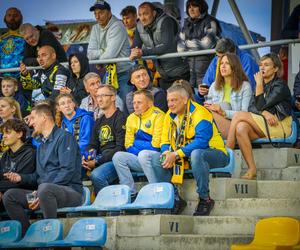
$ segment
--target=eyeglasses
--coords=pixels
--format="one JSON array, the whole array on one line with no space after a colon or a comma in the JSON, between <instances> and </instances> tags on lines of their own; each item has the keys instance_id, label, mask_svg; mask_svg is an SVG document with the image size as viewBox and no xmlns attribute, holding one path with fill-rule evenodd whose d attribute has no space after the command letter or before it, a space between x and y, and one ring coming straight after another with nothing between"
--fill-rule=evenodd
<instances>
[{"instance_id":1,"label":"eyeglasses","mask_svg":"<svg viewBox=\"0 0 300 250\"><path fill-rule=\"evenodd\" d=\"M96 96L98 97L96 98L101 98L106 97L113 96L113 94L100 94Z\"/></svg>"}]
</instances>

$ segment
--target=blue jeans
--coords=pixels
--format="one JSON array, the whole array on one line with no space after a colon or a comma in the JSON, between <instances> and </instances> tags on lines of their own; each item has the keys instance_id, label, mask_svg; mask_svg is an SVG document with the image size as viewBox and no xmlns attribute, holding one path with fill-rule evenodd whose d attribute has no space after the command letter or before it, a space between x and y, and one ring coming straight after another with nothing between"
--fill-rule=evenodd
<instances>
[{"instance_id":1,"label":"blue jeans","mask_svg":"<svg viewBox=\"0 0 300 250\"><path fill-rule=\"evenodd\" d=\"M117 180L118 176L113 163L114 162L110 161L99 166L92 171L91 175L90 179L91 178L94 188L94 193L96 194L103 188L111 184L113 181Z\"/></svg>"},{"instance_id":2,"label":"blue jeans","mask_svg":"<svg viewBox=\"0 0 300 250\"><path fill-rule=\"evenodd\" d=\"M130 189L132 194L136 194L136 189L134 183L133 177L131 173L131 170L137 172L143 172L143 170L138 160L137 156L131 153L127 152L118 152L116 153L115 153L112 159L114 165L121 185L122 184L127 185Z\"/></svg>"},{"instance_id":3,"label":"blue jeans","mask_svg":"<svg viewBox=\"0 0 300 250\"><path fill-rule=\"evenodd\" d=\"M138 160L147 178L149 183L154 183L158 182L157 179L156 172L155 170L159 168L162 168L160 162L160 152L158 152L151 150L142 150L138 155Z\"/></svg>"},{"instance_id":4,"label":"blue jeans","mask_svg":"<svg viewBox=\"0 0 300 250\"><path fill-rule=\"evenodd\" d=\"M202 199L206 199L209 198L209 168L216 168L225 167L229 162L229 158L226 154L219 150L208 148L210 149L197 149L193 150L190 157L190 161L193 174L197 184L197 192ZM152 160L157 162L153 166L153 170L155 173L155 179L153 179L151 183L160 182L170 182L172 175L172 169L164 169L158 164L160 161L159 156L154 156Z\"/></svg>"}]
</instances>

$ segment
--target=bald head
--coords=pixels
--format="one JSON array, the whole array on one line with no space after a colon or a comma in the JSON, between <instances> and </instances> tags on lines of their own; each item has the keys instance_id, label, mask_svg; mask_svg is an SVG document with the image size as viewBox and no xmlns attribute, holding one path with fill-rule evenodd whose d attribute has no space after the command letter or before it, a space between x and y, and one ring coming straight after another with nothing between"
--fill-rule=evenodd
<instances>
[{"instance_id":1,"label":"bald head","mask_svg":"<svg viewBox=\"0 0 300 250\"><path fill-rule=\"evenodd\" d=\"M50 45L47 45L40 47L38 51L38 55L37 60L40 66L45 69L49 68L50 66L56 62L56 53L53 47L49 46Z\"/></svg>"}]
</instances>

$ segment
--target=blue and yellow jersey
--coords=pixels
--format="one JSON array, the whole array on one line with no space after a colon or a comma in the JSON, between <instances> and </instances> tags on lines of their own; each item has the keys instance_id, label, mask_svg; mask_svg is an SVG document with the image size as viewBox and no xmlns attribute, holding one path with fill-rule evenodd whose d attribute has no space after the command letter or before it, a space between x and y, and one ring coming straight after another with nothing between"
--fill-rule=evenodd
<instances>
[{"instance_id":1,"label":"blue and yellow jersey","mask_svg":"<svg viewBox=\"0 0 300 250\"><path fill-rule=\"evenodd\" d=\"M9 31L0 36L0 49L1 47L0 56L0 65L2 69L12 68L17 67L19 67L20 63L23 59L23 55L25 43L25 41L21 35L19 34L18 30L14 31L10 30ZM14 72L16 73L5 73L2 75L8 75L17 77L19 76L19 72Z\"/></svg>"},{"instance_id":2,"label":"blue and yellow jersey","mask_svg":"<svg viewBox=\"0 0 300 250\"><path fill-rule=\"evenodd\" d=\"M132 153L136 155L142 150L149 150L160 151L160 146L162 130L163 122L165 113L158 108L153 106L153 107L149 108L145 113L140 116L133 113L127 118L126 127L125 142L125 146L128 152Z\"/></svg>"},{"instance_id":3,"label":"blue and yellow jersey","mask_svg":"<svg viewBox=\"0 0 300 250\"><path fill-rule=\"evenodd\" d=\"M180 157L189 157L192 151L196 149L203 149L212 148L220 150L227 154L225 147L224 142L213 120L212 114L204 107L192 101L189 101L188 106L189 111L187 124L185 128L184 135L184 146L176 150ZM176 148L176 139L179 133L178 128L177 115L170 112L170 109L165 116L161 141L161 151L164 152L168 150L174 151Z\"/></svg>"}]
</instances>

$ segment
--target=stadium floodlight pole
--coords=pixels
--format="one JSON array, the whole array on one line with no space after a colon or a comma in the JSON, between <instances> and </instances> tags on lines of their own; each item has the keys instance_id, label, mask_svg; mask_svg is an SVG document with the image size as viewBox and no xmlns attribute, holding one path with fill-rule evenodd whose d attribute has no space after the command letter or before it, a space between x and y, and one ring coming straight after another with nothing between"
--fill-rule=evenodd
<instances>
[{"instance_id":1,"label":"stadium floodlight pole","mask_svg":"<svg viewBox=\"0 0 300 250\"><path fill-rule=\"evenodd\" d=\"M216 50L212 49L207 49L209 50L203 50L187 52L182 52L170 53L159 56L145 56L141 58L145 60L149 59L156 60L161 59L165 59L177 57L185 57L202 55L209 54L214 54ZM265 47L269 47L286 44L293 44L300 43L300 39L287 39L283 40L278 40L267 42L262 42L254 44L250 44L242 45L238 46L240 50L259 48ZM100 60L91 60L90 59L89 64L106 64L111 63L126 62L130 61L128 57L124 57L126 58L116 58ZM8 69L0 69L0 73L11 72L16 72L21 70L18 68L10 68ZM41 68L40 66L37 67L27 67L28 70L42 69ZM62 63L63 65L67 67L69 63Z\"/></svg>"},{"instance_id":2,"label":"stadium floodlight pole","mask_svg":"<svg viewBox=\"0 0 300 250\"><path fill-rule=\"evenodd\" d=\"M254 44L254 42L246 25L237 5L235 0L228 0L228 4L229 3L232 10L244 36L248 44ZM258 63L260 57L256 49L251 49L251 52L252 54Z\"/></svg>"}]
</instances>

